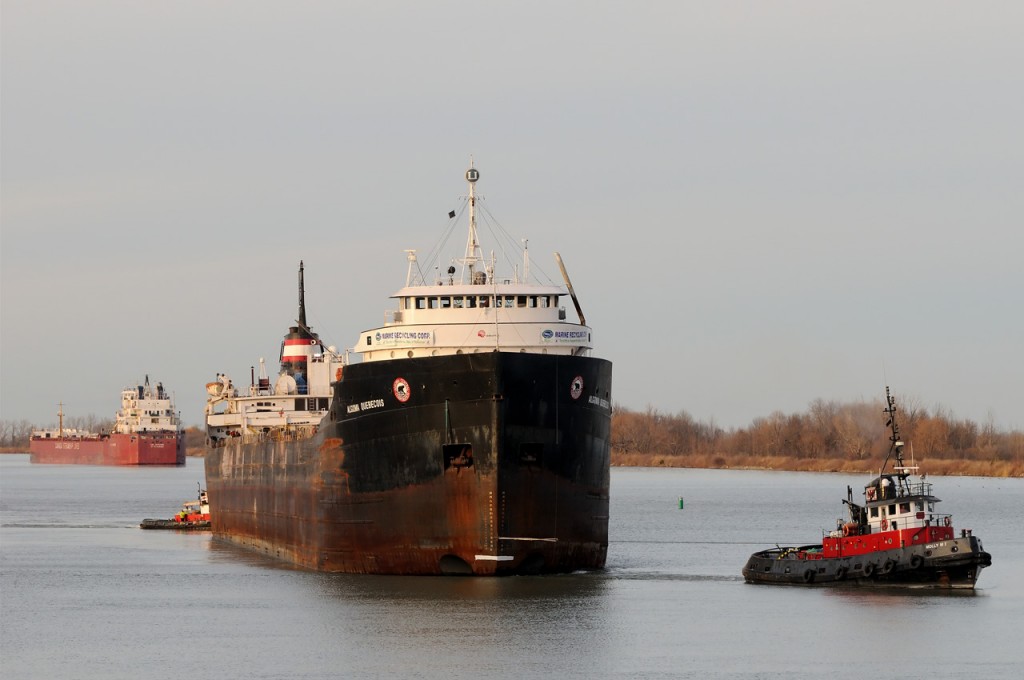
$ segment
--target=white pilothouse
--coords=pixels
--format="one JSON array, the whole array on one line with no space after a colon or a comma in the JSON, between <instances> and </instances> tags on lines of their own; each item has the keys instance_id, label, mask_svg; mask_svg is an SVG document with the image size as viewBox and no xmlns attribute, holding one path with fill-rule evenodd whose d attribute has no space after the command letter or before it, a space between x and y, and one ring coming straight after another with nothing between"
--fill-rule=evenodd
<instances>
[{"instance_id":1,"label":"white pilothouse","mask_svg":"<svg viewBox=\"0 0 1024 680\"><path fill-rule=\"evenodd\" d=\"M405 286L390 297L398 300L398 308L387 313L384 326L364 331L354 351L366 361L497 351L589 356L592 347L591 328L587 327L559 254L555 255L580 319L579 324L566 321L566 309L560 306L560 298L568 293L560 286L529 283L529 251L524 247L522 280L517 269L508 279L496 276L494 255L487 262L483 259L477 235L475 185L480 173L472 166L466 173L469 189L469 231L465 257L457 261L462 267L457 278L454 264L450 265L445 276L438 276L433 283L427 283L419 270L416 250L407 250L408 268Z\"/></svg>"}]
</instances>

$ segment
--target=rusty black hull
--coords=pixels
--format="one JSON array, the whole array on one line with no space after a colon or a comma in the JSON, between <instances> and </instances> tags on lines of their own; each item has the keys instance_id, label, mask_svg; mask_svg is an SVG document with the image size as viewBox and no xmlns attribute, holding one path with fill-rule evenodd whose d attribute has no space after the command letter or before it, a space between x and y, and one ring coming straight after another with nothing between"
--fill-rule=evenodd
<instances>
[{"instance_id":1,"label":"rusty black hull","mask_svg":"<svg viewBox=\"0 0 1024 680\"><path fill-rule=\"evenodd\" d=\"M347 367L336 386L330 411L314 437L303 440L231 442L207 452L206 473L214 535L315 570L353 573L490 575L561 572L603 568L607 555L611 362L593 358L494 352L355 364Z\"/></svg>"}]
</instances>

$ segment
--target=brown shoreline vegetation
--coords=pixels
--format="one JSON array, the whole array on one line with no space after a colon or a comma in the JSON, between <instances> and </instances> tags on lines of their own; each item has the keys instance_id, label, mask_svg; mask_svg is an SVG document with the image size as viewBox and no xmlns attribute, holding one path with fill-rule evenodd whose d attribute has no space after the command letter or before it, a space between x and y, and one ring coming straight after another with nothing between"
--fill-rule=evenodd
<instances>
[{"instance_id":1,"label":"brown shoreline vegetation","mask_svg":"<svg viewBox=\"0 0 1024 680\"><path fill-rule=\"evenodd\" d=\"M684 411L672 416L650 407L641 412L615 405L612 420L612 465L627 466L865 473L875 473L886 458L890 443L881 401L842 403L818 399L811 403L806 413L790 414L775 412L766 418L757 418L747 427L726 430L710 422L697 421ZM906 462L919 464L921 473L932 475L957 475L1003 477L1024 477L1024 431L999 432L991 422L981 426L969 420L959 419L941 408L930 411L911 400L898 403L897 416Z\"/></svg>"},{"instance_id":2,"label":"brown shoreline vegetation","mask_svg":"<svg viewBox=\"0 0 1024 680\"><path fill-rule=\"evenodd\" d=\"M612 414L612 466L831 472L872 474L881 466L889 447L888 434L883 418L881 401L842 403L818 399L812 402L805 413L793 414L774 413L767 417L755 419L749 426L725 430L712 421L697 421L684 411L674 415L661 413L652 407L637 412L616 404ZM1024 431L999 432L991 422L983 425L957 418L941 408L930 411L911 401L899 402L897 415L908 463L912 457L924 474L1002 477L1024 477ZM15 422L0 420L0 453L26 452L33 425L24 421ZM202 457L205 451L205 433L201 428L191 426L185 430L187 456ZM68 420L68 427L98 431L113 424L90 417Z\"/></svg>"}]
</instances>

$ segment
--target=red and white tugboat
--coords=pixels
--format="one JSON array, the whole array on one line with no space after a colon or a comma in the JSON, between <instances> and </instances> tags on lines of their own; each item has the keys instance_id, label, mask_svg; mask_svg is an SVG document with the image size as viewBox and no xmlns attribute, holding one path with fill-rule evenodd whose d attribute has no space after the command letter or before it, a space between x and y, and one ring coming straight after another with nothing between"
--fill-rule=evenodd
<instances>
[{"instance_id":1,"label":"red and white tugboat","mask_svg":"<svg viewBox=\"0 0 1024 680\"><path fill-rule=\"evenodd\" d=\"M742 570L746 582L774 584L814 584L833 585L847 583L859 585L973 589L982 569L992 564L991 555L983 550L981 540L973 535L971 529L961 529L958 536L952 524L952 516L935 511L939 499L932 495L932 483L910 478L918 467L905 465L896 417L896 406L887 386L886 391L888 426L891 432L889 452L878 476L864 488L864 505L854 503L852 489L848 488L849 521L838 520L836 529L824 536L821 544L796 547L780 547L753 553ZM888 473L885 469L891 458L895 462Z\"/></svg>"},{"instance_id":2,"label":"red and white tugboat","mask_svg":"<svg viewBox=\"0 0 1024 680\"><path fill-rule=\"evenodd\" d=\"M197 499L184 501L181 509L172 519L144 519L140 524L141 529L177 529L210 530L210 509L207 491L200 487Z\"/></svg>"}]
</instances>

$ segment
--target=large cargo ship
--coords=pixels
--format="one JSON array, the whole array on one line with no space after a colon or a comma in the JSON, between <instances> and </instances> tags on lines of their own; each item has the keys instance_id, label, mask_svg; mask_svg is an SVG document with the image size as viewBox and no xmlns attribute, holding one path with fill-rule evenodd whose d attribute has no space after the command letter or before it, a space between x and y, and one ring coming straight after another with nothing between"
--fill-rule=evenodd
<instances>
[{"instance_id":1,"label":"large cargo ship","mask_svg":"<svg viewBox=\"0 0 1024 680\"><path fill-rule=\"evenodd\" d=\"M427 281L414 251L407 251L406 285L391 296L398 302L379 327L362 332L353 351L340 355L306 326L301 267L298 325L291 328L281 352L282 372L272 387L264 365L243 395L225 375L208 385L206 474L214 536L314 570L351 573L496 575L602 569L607 555L612 367L609 361L591 356L592 336L560 257L555 253L564 284L530 282L528 253L523 249L522 268L505 277L495 272L495 258L484 259L477 232L476 168L467 170L468 239L464 256ZM572 299L580 322L568 322L561 300Z\"/></svg>"},{"instance_id":2,"label":"large cargo ship","mask_svg":"<svg viewBox=\"0 0 1024 680\"><path fill-rule=\"evenodd\" d=\"M30 440L30 459L32 463L55 464L121 465L185 465L185 443L179 417L175 410L172 397L159 382L152 388L147 375L143 385L126 387L122 392L122 403L111 432L96 433L63 428L63 406L58 413L58 429L33 431Z\"/></svg>"}]
</instances>

